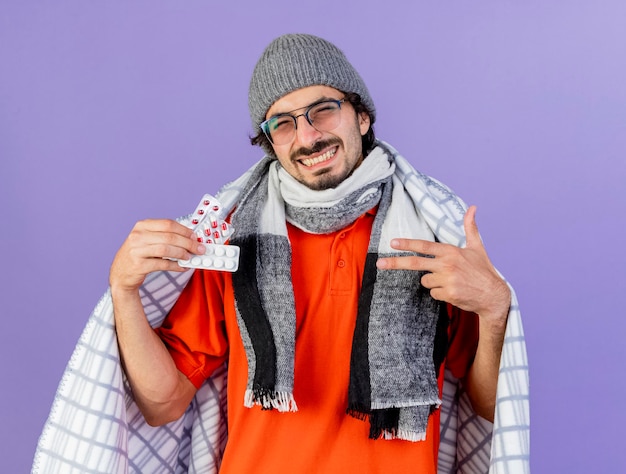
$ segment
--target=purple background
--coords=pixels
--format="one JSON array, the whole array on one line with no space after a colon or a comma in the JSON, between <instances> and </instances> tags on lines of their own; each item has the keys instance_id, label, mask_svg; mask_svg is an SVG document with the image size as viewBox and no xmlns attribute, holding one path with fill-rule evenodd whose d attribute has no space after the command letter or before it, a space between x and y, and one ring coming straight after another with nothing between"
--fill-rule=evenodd
<instances>
[{"instance_id":1,"label":"purple background","mask_svg":"<svg viewBox=\"0 0 626 474\"><path fill-rule=\"evenodd\" d=\"M377 134L400 150L415 166L447 183L469 203L478 205L478 224L494 263L515 286L521 301L531 367L532 463L534 473L619 472L626 466L623 455L626 398L623 304L625 291L624 186L626 179L626 3L622 1L540 1L426 2L350 0L248 2L168 1L62 1L4 0L0 8L0 185L2 238L0 378L0 456L3 472L26 473L60 378L88 316L107 285L108 268L115 252L138 218L175 217L191 211L204 192L212 193L260 158L260 151L248 145L247 83L257 57L272 38L286 32L312 32L338 43L362 74L378 106Z\"/></svg>"}]
</instances>

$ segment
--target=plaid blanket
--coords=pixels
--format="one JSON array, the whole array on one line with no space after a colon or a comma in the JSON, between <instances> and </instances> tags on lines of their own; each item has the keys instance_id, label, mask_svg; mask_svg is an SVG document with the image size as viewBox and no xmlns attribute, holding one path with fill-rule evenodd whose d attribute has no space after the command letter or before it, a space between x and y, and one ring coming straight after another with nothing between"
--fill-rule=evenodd
<instances>
[{"instance_id":1,"label":"plaid blanket","mask_svg":"<svg viewBox=\"0 0 626 474\"><path fill-rule=\"evenodd\" d=\"M36 449L32 470L32 474L107 473L217 473L227 438L226 417L226 369L222 366L199 390L184 415L178 420L162 427L149 427L134 403L128 382L121 367L114 327L111 297L108 290L95 307L78 342L64 373ZM517 297L512 289L512 300L500 364L494 425L474 415L468 398L450 372L446 372L441 411L441 436L438 473L459 473L521 474L530 472L529 457L529 391L528 368L524 337ZM398 174L431 228L440 241L458 245L464 245L463 218L466 205L440 182L418 172L388 144L384 144L395 156ZM161 272L150 274L140 290L143 304L150 324L158 327L172 307L191 275L189 271L184 273ZM217 194L225 216L237 204L243 186L251 174L251 170L225 187ZM180 218L185 224L189 218Z\"/></svg>"}]
</instances>

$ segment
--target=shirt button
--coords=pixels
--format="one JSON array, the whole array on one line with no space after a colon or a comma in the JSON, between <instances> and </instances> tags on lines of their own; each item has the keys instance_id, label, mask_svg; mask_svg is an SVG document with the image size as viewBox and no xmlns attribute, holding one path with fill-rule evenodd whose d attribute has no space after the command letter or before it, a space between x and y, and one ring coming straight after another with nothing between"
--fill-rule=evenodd
<instances>
[{"instance_id":1,"label":"shirt button","mask_svg":"<svg viewBox=\"0 0 626 474\"><path fill-rule=\"evenodd\" d=\"M337 266L340 268L344 268L346 264L347 263L343 260L339 260L337 263Z\"/></svg>"},{"instance_id":2,"label":"shirt button","mask_svg":"<svg viewBox=\"0 0 626 474\"><path fill-rule=\"evenodd\" d=\"M339 238L344 239L346 237L346 233L344 232L343 232L339 234Z\"/></svg>"}]
</instances>

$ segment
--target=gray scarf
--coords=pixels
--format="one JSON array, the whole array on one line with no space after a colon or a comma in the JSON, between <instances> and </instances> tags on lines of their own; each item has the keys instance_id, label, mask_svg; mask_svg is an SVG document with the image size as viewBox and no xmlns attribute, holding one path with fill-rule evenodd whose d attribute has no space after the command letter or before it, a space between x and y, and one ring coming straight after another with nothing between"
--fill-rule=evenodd
<instances>
[{"instance_id":1,"label":"gray scarf","mask_svg":"<svg viewBox=\"0 0 626 474\"><path fill-rule=\"evenodd\" d=\"M365 212L378 205L368 248L353 340L347 413L370 421L370 437L398 438L416 441L424 439L429 415L440 403L437 381L438 368L445 354L447 319L444 309L420 284L421 272L399 270L379 272L374 264L380 256L399 255L388 245L392 237L402 237L434 240L433 234L416 210L411 199L394 176L395 165L391 153L379 146L372 151L350 177L333 190L313 191L293 179L275 160L263 160L253 172L232 219L235 234L230 242L241 249L239 270L232 275L239 326L248 361L248 383L244 403L247 407L257 404L267 409L274 408L280 411L297 411L294 395L295 307L291 277L291 252L286 225L286 221L310 233L328 233L344 228Z\"/></svg>"}]
</instances>

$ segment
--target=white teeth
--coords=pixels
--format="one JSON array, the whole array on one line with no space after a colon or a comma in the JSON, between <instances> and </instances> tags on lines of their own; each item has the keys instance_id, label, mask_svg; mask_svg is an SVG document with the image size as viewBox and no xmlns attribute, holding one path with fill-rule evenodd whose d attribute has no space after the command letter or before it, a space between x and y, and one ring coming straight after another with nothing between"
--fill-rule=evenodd
<instances>
[{"instance_id":1,"label":"white teeth","mask_svg":"<svg viewBox=\"0 0 626 474\"><path fill-rule=\"evenodd\" d=\"M303 164L308 167L315 165L328 160L332 157L333 157L337 149L333 149L325 153L314 158L308 158L301 160L302 164Z\"/></svg>"}]
</instances>

